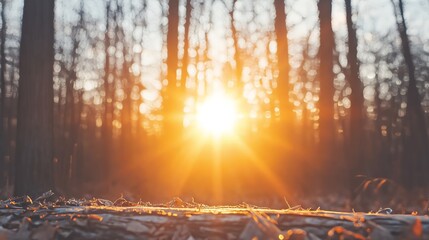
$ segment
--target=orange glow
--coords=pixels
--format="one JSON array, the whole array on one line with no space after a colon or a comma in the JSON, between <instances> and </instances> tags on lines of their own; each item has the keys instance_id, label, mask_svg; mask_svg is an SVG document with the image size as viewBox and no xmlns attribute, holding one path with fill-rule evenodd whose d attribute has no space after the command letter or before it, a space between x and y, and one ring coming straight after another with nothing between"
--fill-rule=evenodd
<instances>
[{"instance_id":1,"label":"orange glow","mask_svg":"<svg viewBox=\"0 0 429 240\"><path fill-rule=\"evenodd\" d=\"M232 133L238 119L238 113L235 102L234 100L223 94L215 94L210 96L203 102L197 107L196 120L199 128L206 132L216 136Z\"/></svg>"}]
</instances>

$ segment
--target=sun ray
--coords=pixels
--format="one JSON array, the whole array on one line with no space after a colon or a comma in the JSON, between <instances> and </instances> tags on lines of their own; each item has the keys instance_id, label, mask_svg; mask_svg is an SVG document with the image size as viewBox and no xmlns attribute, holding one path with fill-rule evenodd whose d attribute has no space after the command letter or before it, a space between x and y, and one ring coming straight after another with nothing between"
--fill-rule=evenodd
<instances>
[{"instance_id":1,"label":"sun ray","mask_svg":"<svg viewBox=\"0 0 429 240\"><path fill-rule=\"evenodd\" d=\"M220 141L214 141L214 147L213 172L212 177L213 177L212 181L213 185L213 193L215 202L221 203L223 199L223 192L222 187L223 181L222 177L221 160L222 160L220 155L221 151Z\"/></svg>"},{"instance_id":2,"label":"sun ray","mask_svg":"<svg viewBox=\"0 0 429 240\"><path fill-rule=\"evenodd\" d=\"M283 196L287 193L287 190L283 184L282 185L282 180L278 178L276 174L272 172L268 166L262 161L252 149L245 144L243 140L241 140L239 136L234 136L234 142L238 147L241 152L245 154L248 160L257 167L257 168L269 182L274 188L274 189L278 195Z\"/></svg>"},{"instance_id":3,"label":"sun ray","mask_svg":"<svg viewBox=\"0 0 429 240\"><path fill-rule=\"evenodd\" d=\"M196 134L199 134L194 131L189 131L184 138L184 142L191 141L199 137L200 141L193 141L194 143L191 148L183 148L177 155L184 159L179 159L182 163L180 171L173 171L179 176L175 179L178 179L176 190L178 194L182 193L183 189L187 183L196 163L199 159L199 155L207 143L207 138L202 138Z\"/></svg>"}]
</instances>

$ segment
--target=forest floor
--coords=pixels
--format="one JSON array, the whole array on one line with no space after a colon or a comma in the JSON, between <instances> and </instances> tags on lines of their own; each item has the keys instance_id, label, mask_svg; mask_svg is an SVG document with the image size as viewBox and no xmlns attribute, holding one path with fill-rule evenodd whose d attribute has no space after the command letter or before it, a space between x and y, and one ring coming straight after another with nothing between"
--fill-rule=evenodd
<instances>
[{"instance_id":1,"label":"forest floor","mask_svg":"<svg viewBox=\"0 0 429 240\"><path fill-rule=\"evenodd\" d=\"M172 239L176 240L211 239L362 239L429 239L429 216L398 214L390 214L390 209L381 210L377 213L339 212L303 209L299 206L279 210L257 207L244 204L237 206L208 206L192 202L185 202L177 197L168 203L156 205L142 202L132 203L121 197L114 202L103 199L80 200L57 197L50 191L33 200L28 196L0 201L0 240L11 239L29 239L38 240L61 239Z\"/></svg>"}]
</instances>

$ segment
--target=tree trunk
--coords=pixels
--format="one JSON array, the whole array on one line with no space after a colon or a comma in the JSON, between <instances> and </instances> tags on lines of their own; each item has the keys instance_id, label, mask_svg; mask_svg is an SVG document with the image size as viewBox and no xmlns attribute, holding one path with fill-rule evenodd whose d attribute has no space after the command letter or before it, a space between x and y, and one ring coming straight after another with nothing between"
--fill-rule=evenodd
<instances>
[{"instance_id":1,"label":"tree trunk","mask_svg":"<svg viewBox=\"0 0 429 240\"><path fill-rule=\"evenodd\" d=\"M186 93L186 81L188 77L188 74L187 70L189 63L189 51L188 53L189 47L189 38L190 24L192 11L192 7L191 0L186 0L186 12L184 30L184 53L182 61L182 65L181 78L180 85L181 89L180 93L182 97L184 97Z\"/></svg>"},{"instance_id":2,"label":"tree trunk","mask_svg":"<svg viewBox=\"0 0 429 240\"><path fill-rule=\"evenodd\" d=\"M123 7L122 3L117 2L118 6L118 24L118 42L123 42L122 53L122 57L123 59L119 78L124 92L124 97L122 101L121 120L121 131L120 135L121 139L119 150L120 156L125 159L133 159L133 150L132 127L132 122L133 101L131 97L132 95L133 88L135 84L134 74L130 74L130 69L134 62L129 50L129 46L134 46L135 44L133 40L131 43L127 43L126 35L124 31L124 18Z\"/></svg>"},{"instance_id":3,"label":"tree trunk","mask_svg":"<svg viewBox=\"0 0 429 240\"><path fill-rule=\"evenodd\" d=\"M233 3L232 10L229 12L231 24L231 29L233 41L234 51L234 56L233 56L235 64L235 81L236 79L235 85L238 99L242 99L243 89L242 77L243 65L243 61L242 61L240 49L238 45L238 35L237 30L235 24L234 12L236 9L236 4L237 0L234 0Z\"/></svg>"},{"instance_id":4,"label":"tree trunk","mask_svg":"<svg viewBox=\"0 0 429 240\"><path fill-rule=\"evenodd\" d=\"M286 23L285 2L284 0L275 0L274 4L275 4L276 13L275 24L275 30L277 41L277 51L278 67L279 73L277 82L278 84L278 91L280 102L280 116L283 124L288 124L284 122L292 118L292 107L289 100L289 75L290 69L289 56L288 35L288 31Z\"/></svg>"},{"instance_id":5,"label":"tree trunk","mask_svg":"<svg viewBox=\"0 0 429 240\"><path fill-rule=\"evenodd\" d=\"M72 76L67 76L65 86L66 84L66 92L64 109L63 128L62 135L61 133L62 138L62 142L59 148L62 149L61 154L59 161L60 165L60 171L61 177L60 182L61 186L56 186L63 188L64 191L67 191L69 179L69 175L68 174L70 166L71 151L71 145L73 144L71 138L73 131L72 127L74 114L74 83L75 79L72 79ZM70 69L72 73L75 70Z\"/></svg>"},{"instance_id":6,"label":"tree trunk","mask_svg":"<svg viewBox=\"0 0 429 240\"><path fill-rule=\"evenodd\" d=\"M111 87L112 76L111 71L109 49L111 45L110 37L109 36L110 26L111 4L110 0L106 4L106 20L105 27L104 46L105 54L104 77L104 91L105 93L103 105L104 105L104 112L102 124L102 140L103 152L102 157L100 163L103 167L105 175L109 176L111 164L111 160L112 134L112 127L113 115L111 110L113 101L113 96L110 95L112 86Z\"/></svg>"},{"instance_id":7,"label":"tree trunk","mask_svg":"<svg viewBox=\"0 0 429 240\"><path fill-rule=\"evenodd\" d=\"M429 154L427 130L423 109L421 105L421 98L418 91L415 73L415 67L411 51L410 42L407 32L407 27L404 12L403 0L398 0L398 5L392 0L399 34L401 39L402 51L406 65L409 79L407 95L407 104L405 120L406 122L405 140L408 144L405 145L404 150L405 155L403 159L402 169L404 173L402 181L407 187L417 187L427 185L428 175L427 177L426 171L429 166L428 158Z\"/></svg>"},{"instance_id":8,"label":"tree trunk","mask_svg":"<svg viewBox=\"0 0 429 240\"><path fill-rule=\"evenodd\" d=\"M318 76L320 85L319 102L319 144L322 169L328 166L333 166L332 157L335 140L334 137L334 104L333 100L334 90L333 80L334 80L333 66L334 54L333 56L334 46L334 35L331 22L332 20L331 16L332 12L332 0L319 0L318 4L320 27L320 44L318 56L320 62Z\"/></svg>"},{"instance_id":9,"label":"tree trunk","mask_svg":"<svg viewBox=\"0 0 429 240\"><path fill-rule=\"evenodd\" d=\"M5 112L6 104L6 81L5 77L6 73L6 59L5 54L6 32L6 21L5 12L6 8L5 3L6 5L6 0L1 0L1 19L2 23L0 35L0 90L1 94L0 99L0 189L4 185L6 181L5 164L5 160L4 158L7 146L6 142L5 133L7 130L5 129L7 120L5 115L6 111Z\"/></svg>"},{"instance_id":10,"label":"tree trunk","mask_svg":"<svg viewBox=\"0 0 429 240\"><path fill-rule=\"evenodd\" d=\"M126 47L124 47L123 54L124 61L123 62L122 72L121 76L123 89L125 94L124 98L122 102L121 121L122 126L121 131L121 136L122 140L121 147L122 157L129 159L131 159L133 151L132 130L132 103L133 103L131 98L133 85L134 83L134 79L129 72L129 69L132 63L125 59L127 58Z\"/></svg>"},{"instance_id":11,"label":"tree trunk","mask_svg":"<svg viewBox=\"0 0 429 240\"><path fill-rule=\"evenodd\" d=\"M132 207L110 206L65 206L42 209L35 211L16 209L0 208L0 213L5 226L1 232L5 239L23 239L23 236L39 236L43 239L53 239L57 236L69 236L73 239L189 239L307 239L311 240L322 239L429 239L429 222L427 216L398 214L351 213L323 211L281 210L250 208L218 207L203 207L196 204L184 202L185 206L192 205L188 208L170 207L156 207L140 205ZM83 204L94 204L111 201L94 199L95 200L77 201ZM29 215L33 219L44 219L39 225L31 224L27 219ZM15 224L15 222L22 222L28 224Z\"/></svg>"},{"instance_id":12,"label":"tree trunk","mask_svg":"<svg viewBox=\"0 0 429 240\"><path fill-rule=\"evenodd\" d=\"M170 134L177 135L179 132L181 121L180 115L183 109L178 109L180 105L181 99L178 98L177 76L178 58L178 38L179 16L179 0L169 0L168 26L167 39L167 57L166 61L167 67L167 78L168 84L166 88L165 93L163 97L163 109L165 121L165 132L170 135Z\"/></svg>"},{"instance_id":13,"label":"tree trunk","mask_svg":"<svg viewBox=\"0 0 429 240\"><path fill-rule=\"evenodd\" d=\"M347 59L348 68L347 77L352 90L351 99L352 105L350 111L350 117L349 152L352 163L349 167L351 171L350 172L351 183L354 190L356 186L354 182L356 175L361 174L366 175L364 168L365 163L363 160L363 133L364 129L363 125L364 121L363 110L363 89L359 74L359 61L357 55L358 52L357 47L358 45L355 26L352 19L352 7L351 0L345 0L346 17L348 37L348 48Z\"/></svg>"},{"instance_id":14,"label":"tree trunk","mask_svg":"<svg viewBox=\"0 0 429 240\"><path fill-rule=\"evenodd\" d=\"M74 165L73 167L74 171L72 180L73 186L77 186L83 182L82 179L84 176L84 170L83 147L83 143L81 127L82 123L82 119L81 115L84 110L84 102L83 97L84 91L80 89L78 93L77 91L78 99L76 106L76 116L75 121L73 125L74 126L73 142L75 143L73 147L73 153Z\"/></svg>"},{"instance_id":15,"label":"tree trunk","mask_svg":"<svg viewBox=\"0 0 429 240\"><path fill-rule=\"evenodd\" d=\"M17 142L16 164L15 195L22 195L24 194L35 195L42 193L54 188L53 175L53 76L54 50L54 0L25 0L24 5L20 53L20 75L18 109Z\"/></svg>"},{"instance_id":16,"label":"tree trunk","mask_svg":"<svg viewBox=\"0 0 429 240\"><path fill-rule=\"evenodd\" d=\"M5 169L7 172L7 176L6 180L12 183L15 175L15 165L14 163L16 150L16 146L14 143L12 146L11 142L16 140L16 128L14 122L16 118L17 112L17 86L13 84L16 80L16 69L17 71L16 63L14 59L11 60L10 66L8 70L8 74L11 97L7 99L7 103L5 113L7 115L7 119L5 131L3 136L6 142L7 149L6 147L4 154L9 161L6 162Z\"/></svg>"},{"instance_id":17,"label":"tree trunk","mask_svg":"<svg viewBox=\"0 0 429 240\"><path fill-rule=\"evenodd\" d=\"M72 81L72 101L71 110L70 125L69 129L70 133L68 145L69 164L69 168L67 172L68 179L67 184L67 188L72 187L72 185L76 183L76 173L78 162L83 160L77 157L77 152L78 146L80 147L81 143L79 140L81 120L82 106L82 100L83 89L75 90L74 85L77 79L77 66L80 59L79 49L81 44L82 31L84 31L85 25L85 18L84 5L83 0L80 2L79 19L78 24L74 28L73 48L72 53L71 77Z\"/></svg>"}]
</instances>

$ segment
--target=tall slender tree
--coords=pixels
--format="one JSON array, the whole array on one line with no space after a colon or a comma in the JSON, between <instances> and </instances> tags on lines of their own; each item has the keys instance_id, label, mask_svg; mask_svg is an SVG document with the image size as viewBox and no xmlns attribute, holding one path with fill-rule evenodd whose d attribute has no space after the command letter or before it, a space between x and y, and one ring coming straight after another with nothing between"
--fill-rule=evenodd
<instances>
[{"instance_id":1,"label":"tall slender tree","mask_svg":"<svg viewBox=\"0 0 429 240\"><path fill-rule=\"evenodd\" d=\"M327 165L336 166L330 162L333 158L334 130L334 104L333 99L334 91L334 87L333 83L334 79L333 65L334 59L334 48L335 44L334 39L334 35L332 27L332 0L319 0L318 4L319 18L320 43L318 55L319 61L318 79L320 84L319 103L319 128L320 144L319 144L322 161L325 168Z\"/></svg>"},{"instance_id":2,"label":"tall slender tree","mask_svg":"<svg viewBox=\"0 0 429 240\"><path fill-rule=\"evenodd\" d=\"M234 11L236 11L237 7L237 0L233 0L233 4L231 10L229 11L230 19L231 30L232 34L234 50L234 56L233 56L235 64L235 76L236 82L235 86L237 89L238 95L241 99L243 89L242 78L243 66L243 62L240 49L238 42L239 36L238 37L238 32L236 26L236 20L234 16Z\"/></svg>"},{"instance_id":3,"label":"tall slender tree","mask_svg":"<svg viewBox=\"0 0 429 240\"><path fill-rule=\"evenodd\" d=\"M363 90L359 72L359 61L357 55L358 40L357 39L355 26L353 21L352 6L352 0L345 0L346 19L348 36L347 69L347 73L346 75L352 90L351 97L352 105L350 111L350 122L349 147L352 163L350 168L352 171L350 175L353 180L355 175L360 174L364 174L362 167L363 162L362 160L363 144L362 144L364 116L363 115Z\"/></svg>"},{"instance_id":4,"label":"tall slender tree","mask_svg":"<svg viewBox=\"0 0 429 240\"><path fill-rule=\"evenodd\" d=\"M184 27L184 52L182 60L182 64L181 79L180 83L181 89L181 95L182 97L185 93L186 89L186 81L188 77L188 73L187 69L189 64L189 36L191 20L192 11L192 7L191 0L186 0L186 11Z\"/></svg>"},{"instance_id":5,"label":"tall slender tree","mask_svg":"<svg viewBox=\"0 0 429 240\"><path fill-rule=\"evenodd\" d=\"M165 93L163 96L163 109L165 121L165 131L171 134L178 133L177 131L181 124L180 119L180 115L183 109L178 109L180 105L181 100L178 95L177 77L178 59L178 41L179 13L179 0L169 0L167 40L167 57L166 61L167 67L167 77L168 84L166 88Z\"/></svg>"},{"instance_id":6,"label":"tall slender tree","mask_svg":"<svg viewBox=\"0 0 429 240\"><path fill-rule=\"evenodd\" d=\"M53 175L53 76L54 50L54 0L25 0L24 5L22 24L22 30L20 52L20 75L18 109L16 166L15 191L16 196L25 194L34 195L39 194L50 189L54 188Z\"/></svg>"},{"instance_id":7,"label":"tall slender tree","mask_svg":"<svg viewBox=\"0 0 429 240\"><path fill-rule=\"evenodd\" d=\"M406 123L404 152L405 154L402 166L403 175L402 178L403 183L407 186L425 186L428 179L425 171L429 166L429 151L428 136L424 113L421 104L421 98L418 91L415 73L415 65L413 60L413 56L411 51L410 42L407 31L407 26L405 18L403 1L400 0L396 3L392 0L397 26L401 41L402 51L408 74L407 106L405 119Z\"/></svg>"},{"instance_id":8,"label":"tall slender tree","mask_svg":"<svg viewBox=\"0 0 429 240\"><path fill-rule=\"evenodd\" d=\"M2 187L5 182L5 176L6 178L5 171L4 159L6 148L6 143L7 139L5 137L5 131L6 133L5 124L6 120L5 116L6 100L6 55L5 57L6 31L7 27L6 22L6 16L5 12L6 8L6 0L1 0L1 21L2 23L0 33L0 95L0 154L0 187Z\"/></svg>"},{"instance_id":9,"label":"tall slender tree","mask_svg":"<svg viewBox=\"0 0 429 240\"><path fill-rule=\"evenodd\" d=\"M113 82L113 78L111 72L111 59L109 49L111 46L111 40L110 36L111 24L110 22L112 2L111 0L106 2L105 14L106 14L105 28L104 41L104 52L105 56L104 69L103 83L104 87L104 103L103 101L104 108L102 132L103 137L102 142L104 150L103 153L103 159L102 159L105 172L109 176L110 169L112 156L112 140L113 132L112 134L113 108L113 96L111 95Z\"/></svg>"},{"instance_id":10,"label":"tall slender tree","mask_svg":"<svg viewBox=\"0 0 429 240\"><path fill-rule=\"evenodd\" d=\"M64 188L67 189L70 185L74 171L74 167L77 161L75 152L77 143L79 126L75 126L78 124L81 113L78 111L79 107L76 103L76 99L79 99L79 95L75 88L75 83L77 79L77 69L78 63L81 58L79 50L81 46L82 37L85 26L84 6L83 1L81 1L78 13L79 17L78 21L72 28L72 34L71 38L72 46L70 53L71 60L69 65L64 67L66 71L65 84L66 89L63 124L64 128L63 133L63 141L62 146L63 150L61 162L62 172L62 183Z\"/></svg>"},{"instance_id":11,"label":"tall slender tree","mask_svg":"<svg viewBox=\"0 0 429 240\"><path fill-rule=\"evenodd\" d=\"M278 92L280 100L280 116L283 122L291 118L292 112L292 107L289 100L289 74L290 70L289 55L288 30L286 23L285 0L275 0L274 2L276 11L275 24L275 30L277 41L277 48L278 70Z\"/></svg>"}]
</instances>

